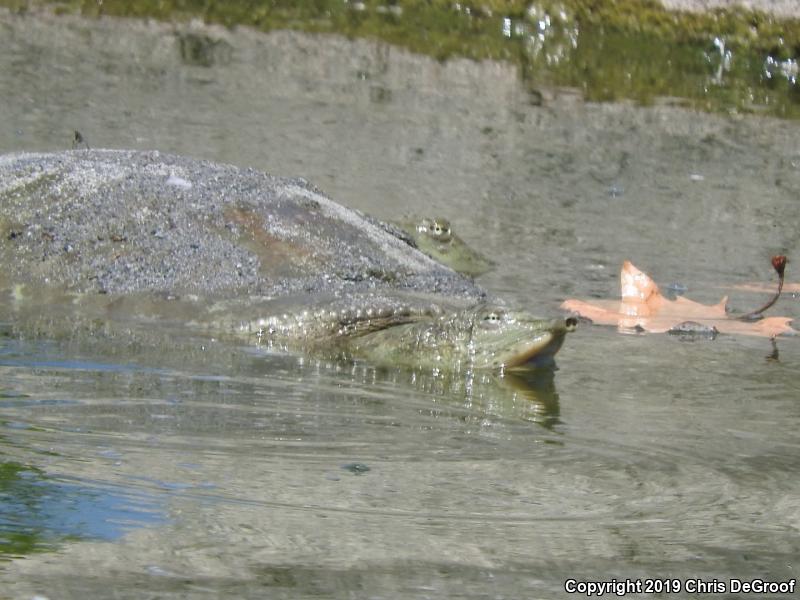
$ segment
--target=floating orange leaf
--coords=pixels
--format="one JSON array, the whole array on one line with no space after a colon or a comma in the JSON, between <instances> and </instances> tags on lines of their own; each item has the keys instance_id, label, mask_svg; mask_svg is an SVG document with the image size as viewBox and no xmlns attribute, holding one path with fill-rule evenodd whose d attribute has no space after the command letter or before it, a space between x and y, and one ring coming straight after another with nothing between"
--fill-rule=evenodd
<instances>
[{"instance_id":1,"label":"floating orange leaf","mask_svg":"<svg viewBox=\"0 0 800 600\"><path fill-rule=\"evenodd\" d=\"M596 324L616 326L623 331L646 331L655 333L674 332L683 330L728 333L761 336L771 338L783 333L797 333L789 324L793 319L786 317L769 317L748 321L729 316L726 310L727 296L715 305L706 305L681 297L671 300L663 296L655 282L646 274L637 268L629 261L624 261L621 271L621 300L600 300L589 302L572 299L564 301L560 307L592 321Z\"/></svg>"}]
</instances>

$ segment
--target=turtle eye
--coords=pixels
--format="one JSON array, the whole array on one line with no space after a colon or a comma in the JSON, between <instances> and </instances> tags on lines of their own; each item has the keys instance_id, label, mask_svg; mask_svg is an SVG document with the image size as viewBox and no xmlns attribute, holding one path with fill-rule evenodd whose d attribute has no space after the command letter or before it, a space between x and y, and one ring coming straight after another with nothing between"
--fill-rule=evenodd
<instances>
[{"instance_id":1,"label":"turtle eye","mask_svg":"<svg viewBox=\"0 0 800 600\"><path fill-rule=\"evenodd\" d=\"M499 326L503 321L503 313L496 310L492 310L487 312L482 316L481 321L481 326L488 328L494 328Z\"/></svg>"},{"instance_id":2,"label":"turtle eye","mask_svg":"<svg viewBox=\"0 0 800 600\"><path fill-rule=\"evenodd\" d=\"M451 231L448 220L441 219L443 220L434 221L430 229L432 237L441 242L448 242L451 238Z\"/></svg>"}]
</instances>

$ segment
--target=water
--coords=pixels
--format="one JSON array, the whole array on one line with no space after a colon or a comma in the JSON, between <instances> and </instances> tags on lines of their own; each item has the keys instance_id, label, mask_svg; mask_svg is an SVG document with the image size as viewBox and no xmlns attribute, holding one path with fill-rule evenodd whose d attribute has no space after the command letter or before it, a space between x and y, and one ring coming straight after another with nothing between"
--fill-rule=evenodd
<instances>
[{"instance_id":1,"label":"water","mask_svg":"<svg viewBox=\"0 0 800 600\"><path fill-rule=\"evenodd\" d=\"M610 329L582 327L559 353L559 370L521 377L456 377L318 360L199 339L177 330L165 346L117 339L0 339L0 561L0 597L372 597L561 597L565 580L672 578L785 580L797 577L800 552L798 339L779 340L777 361L767 340L733 337L686 342L658 335L621 335ZM791 281L798 255L800 152L797 124L753 117L729 119L665 106L584 103L573 89L550 89L538 107L511 67L492 62L437 62L374 42L276 32L198 30L231 44L231 53L210 67L183 64L179 40L166 25L5 16L2 20L0 151L66 148L78 128L93 147L158 148L307 178L339 201L387 219L406 213L445 214L461 236L498 264L479 281L498 295L543 314L557 314L562 299L613 296L620 262L627 257L663 284L678 284L689 298L710 302L727 292L739 310L755 308L764 298L724 287L747 281L770 281L769 256L787 253ZM786 295L772 312L798 317L797 299Z\"/></svg>"}]
</instances>

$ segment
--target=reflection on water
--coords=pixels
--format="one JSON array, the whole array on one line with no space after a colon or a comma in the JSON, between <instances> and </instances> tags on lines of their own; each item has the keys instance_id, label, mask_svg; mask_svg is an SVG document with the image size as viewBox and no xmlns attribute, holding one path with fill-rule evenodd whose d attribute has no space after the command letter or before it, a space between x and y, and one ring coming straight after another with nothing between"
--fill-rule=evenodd
<instances>
[{"instance_id":1,"label":"reflection on water","mask_svg":"<svg viewBox=\"0 0 800 600\"><path fill-rule=\"evenodd\" d=\"M3 366L5 445L12 465L40 464L75 479L42 483L43 508L17 523L27 534L85 540L63 550L62 560L86 570L109 551L86 538L116 539L118 522L130 531L112 555L134 568L121 581L131 598L143 586L154 593L204 593L197 588L248 595L263 587L319 597L363 584L390 594L431 588L450 596L466 581L482 592L559 593L561 581L589 567L625 577L681 572L685 576L787 576L797 551L796 482L791 477L795 439L776 435L795 403L781 393L798 385L792 367L777 362L764 371L763 348L736 342L681 343L651 336L613 336L601 330L585 332L583 359L605 368L562 370L501 377L491 375L456 378L264 352L214 343L194 354L176 355L179 339L164 347L132 348L124 365L108 362L115 340L5 341ZM39 591L65 585L71 596L98 592L107 581L77 577L68 569L46 569L31 556L19 564L13 589ZM619 361L601 363L592 352L611 352ZM30 483L19 483L16 496L29 495ZM659 361L646 357L648 348L667 357ZM748 396L735 390L747 380Z\"/></svg>"},{"instance_id":2,"label":"reflection on water","mask_svg":"<svg viewBox=\"0 0 800 600\"><path fill-rule=\"evenodd\" d=\"M30 553L55 548L59 541L87 539L115 540L134 527L156 524L164 520L152 498L146 494L94 485L88 482L56 481L37 468L5 461L0 467L0 557L20 557ZM10 423L1 423L8 428Z\"/></svg>"},{"instance_id":3,"label":"reflection on water","mask_svg":"<svg viewBox=\"0 0 800 600\"><path fill-rule=\"evenodd\" d=\"M685 342L658 335L621 335L585 325L572 334L558 356L558 370L525 375L456 377L305 357L159 331L165 344L153 344L146 335L67 334L51 339L5 336L0 343L0 415L3 459L17 497L9 514L29 534L60 541L46 554L19 548L0 574L3 592L13 598L118 596L207 597L556 597L567 578L683 577L784 579L795 576L800 556L797 463L800 420L799 338L778 340L779 360L768 360L769 342L728 336ZM618 267L626 257L646 268L663 287L674 281L698 302L718 301L719 286L769 279L768 256L788 254L787 281L796 280L800 176L797 126L763 119L728 119L662 107L584 104L569 90L550 90L535 103L512 69L498 63L435 62L376 43L284 33L214 32L233 47L224 68L184 65L173 30L152 24L19 19L2 29L6 51L0 54L0 88L14 91L0 107L0 149L67 148L78 128L93 146L155 147L309 178L338 200L384 218L431 213L448 217L461 237L497 263L479 282L511 303L552 315L565 297L606 297L618 291ZM798 318L800 305L788 295L773 310ZM17 509L30 495L46 497L39 512ZM758 305L751 294L732 292L734 308Z\"/></svg>"},{"instance_id":4,"label":"reflection on water","mask_svg":"<svg viewBox=\"0 0 800 600\"><path fill-rule=\"evenodd\" d=\"M105 0L101 2L71 2L74 11L93 16L107 15L185 19L191 17L210 23L251 26L264 31L291 29L383 40L440 60L467 57L475 60L501 59L516 66L530 87L533 100L539 104L543 101L542 86L555 84L580 88L588 100L632 100L648 103L663 101L720 112L745 111L794 118L799 117L797 91L799 26L796 21L776 19L729 5L726 11L702 12L668 12L657 3L636 0L585 3L579 0L530 0L522 4L510 0L485 6L439 0L412 3L291 1L266 3L255 7L246 0L207 1L197 5L175 0ZM186 65L205 67L229 65L235 52L232 43L204 31L177 31L180 57ZM756 1L755 6L796 18L796 7ZM391 101L391 90L379 84L370 87L370 99L376 102ZM0 5L10 3L15 9L21 0L3 0ZM360 70L360 78L371 79L370 70Z\"/></svg>"}]
</instances>

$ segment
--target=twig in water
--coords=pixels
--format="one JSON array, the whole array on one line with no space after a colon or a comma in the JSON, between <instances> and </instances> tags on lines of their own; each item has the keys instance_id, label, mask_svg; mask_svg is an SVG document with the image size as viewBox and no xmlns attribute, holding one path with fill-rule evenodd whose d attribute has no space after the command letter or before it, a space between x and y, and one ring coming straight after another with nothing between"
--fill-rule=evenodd
<instances>
[{"instance_id":1,"label":"twig in water","mask_svg":"<svg viewBox=\"0 0 800 600\"><path fill-rule=\"evenodd\" d=\"M80 132L74 129L74 134L72 144L72 148L75 149L82 147L85 147L86 151L90 149L88 142Z\"/></svg>"},{"instance_id":2,"label":"twig in water","mask_svg":"<svg viewBox=\"0 0 800 600\"><path fill-rule=\"evenodd\" d=\"M737 319L744 321L753 321L763 318L763 313L773 305L778 299L781 293L784 282L785 268L787 261L786 255L777 255L772 257L772 265L779 276L778 288L773 297L764 305L758 309L741 316Z\"/></svg>"}]
</instances>

